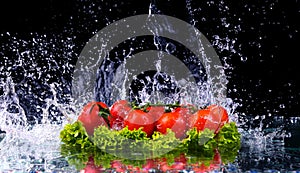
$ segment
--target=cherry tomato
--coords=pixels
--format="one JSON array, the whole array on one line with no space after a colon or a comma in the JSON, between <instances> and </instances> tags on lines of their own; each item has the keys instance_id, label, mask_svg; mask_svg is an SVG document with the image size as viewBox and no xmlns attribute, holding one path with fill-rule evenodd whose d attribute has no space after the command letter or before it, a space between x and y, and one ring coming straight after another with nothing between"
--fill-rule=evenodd
<instances>
[{"instance_id":1,"label":"cherry tomato","mask_svg":"<svg viewBox=\"0 0 300 173\"><path fill-rule=\"evenodd\" d=\"M110 112L112 116L113 117L115 118L120 117L125 118L127 114L128 114L131 109L131 107L128 101L126 100L119 100L115 102L111 107Z\"/></svg>"},{"instance_id":2,"label":"cherry tomato","mask_svg":"<svg viewBox=\"0 0 300 173\"><path fill-rule=\"evenodd\" d=\"M127 116L125 117L124 121L124 125L128 127L129 130L133 130L136 129L136 130L142 127L142 129L147 135L149 137L153 134L154 128L154 121L153 117L149 114L143 111L144 110L131 110Z\"/></svg>"},{"instance_id":3,"label":"cherry tomato","mask_svg":"<svg viewBox=\"0 0 300 173\"><path fill-rule=\"evenodd\" d=\"M110 128L114 130L120 130L124 128L124 118L120 117L115 118L111 117L109 117Z\"/></svg>"},{"instance_id":4,"label":"cherry tomato","mask_svg":"<svg viewBox=\"0 0 300 173\"><path fill-rule=\"evenodd\" d=\"M166 109L162 106L150 106L146 109L148 112L148 114L152 116L155 122L157 122L160 117L164 114L165 110Z\"/></svg>"},{"instance_id":5,"label":"cherry tomato","mask_svg":"<svg viewBox=\"0 0 300 173\"><path fill-rule=\"evenodd\" d=\"M110 110L111 117L109 117L110 127L115 130L120 130L124 128L124 119L127 115L131 109L131 108L127 100L118 100L120 101L116 101L112 106Z\"/></svg>"},{"instance_id":6,"label":"cherry tomato","mask_svg":"<svg viewBox=\"0 0 300 173\"><path fill-rule=\"evenodd\" d=\"M221 122L220 123L220 125L218 129L217 128L217 133L223 126L223 125L229 121L229 117L226 109L223 107L216 105L212 105L208 106L208 109L210 109L212 117L214 117L213 120Z\"/></svg>"},{"instance_id":7,"label":"cherry tomato","mask_svg":"<svg viewBox=\"0 0 300 173\"><path fill-rule=\"evenodd\" d=\"M85 105L80 114L78 118L78 122L79 121L82 123L86 130L89 136L93 135L94 131L94 129L101 125L108 127L108 119L109 111L108 107L105 103L101 102L96 102L92 101L94 102L89 102L89 103ZM100 115L101 112L106 112L106 114Z\"/></svg>"},{"instance_id":8,"label":"cherry tomato","mask_svg":"<svg viewBox=\"0 0 300 173\"><path fill-rule=\"evenodd\" d=\"M156 130L164 134L165 134L168 128L172 130L175 134L176 137L181 139L184 138L187 130L187 123L185 118L183 115L185 114L181 114L180 111L174 111L172 112L167 112L163 114L157 122L156 126Z\"/></svg>"},{"instance_id":9,"label":"cherry tomato","mask_svg":"<svg viewBox=\"0 0 300 173\"><path fill-rule=\"evenodd\" d=\"M228 122L228 114L225 108L215 105L211 105L204 109L202 109L196 112L190 120L190 125L191 123L192 127L196 127L198 131L201 131L207 128L217 133L224 124Z\"/></svg>"}]
</instances>

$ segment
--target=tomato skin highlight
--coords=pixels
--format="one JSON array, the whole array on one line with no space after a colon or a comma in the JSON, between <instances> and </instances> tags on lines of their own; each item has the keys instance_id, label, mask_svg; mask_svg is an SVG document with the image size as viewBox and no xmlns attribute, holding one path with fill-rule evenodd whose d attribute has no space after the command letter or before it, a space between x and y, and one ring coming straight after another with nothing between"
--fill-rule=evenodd
<instances>
[{"instance_id":1,"label":"tomato skin highlight","mask_svg":"<svg viewBox=\"0 0 300 173\"><path fill-rule=\"evenodd\" d=\"M212 105L208 106L208 110L209 108L212 116L213 118L214 116L214 121L220 122L219 123L220 125L219 126L217 130L216 129L217 134L219 130L223 127L225 123L228 123L229 119L228 113L226 109L224 107L216 105Z\"/></svg>"},{"instance_id":2,"label":"tomato skin highlight","mask_svg":"<svg viewBox=\"0 0 300 173\"><path fill-rule=\"evenodd\" d=\"M211 105L207 107L208 108L198 110L195 114L193 114L191 119L190 120L191 127L197 128L198 131L202 131L206 128L207 128L215 132L216 133L220 132L219 131L223 126L223 125L229 121L228 118L228 114L225 108L222 107L217 105Z\"/></svg>"},{"instance_id":3,"label":"tomato skin highlight","mask_svg":"<svg viewBox=\"0 0 300 173\"><path fill-rule=\"evenodd\" d=\"M131 109L131 107L128 101L126 100L117 100L111 107L110 112L111 116L109 118L110 125L111 129L118 130L120 130L124 128L124 119L130 111Z\"/></svg>"},{"instance_id":4,"label":"tomato skin highlight","mask_svg":"<svg viewBox=\"0 0 300 173\"><path fill-rule=\"evenodd\" d=\"M153 117L149 114L145 112L142 110L131 110L127 116L124 120L124 124L125 128L127 126L129 130L137 130L142 127L142 131L146 132L147 136L149 137L153 134L154 130L154 121Z\"/></svg>"},{"instance_id":5,"label":"tomato skin highlight","mask_svg":"<svg viewBox=\"0 0 300 173\"><path fill-rule=\"evenodd\" d=\"M151 116L152 116L155 123L159 120L160 117L164 114L165 110L166 109L162 106L150 106L145 110L149 111L147 113Z\"/></svg>"},{"instance_id":6,"label":"tomato skin highlight","mask_svg":"<svg viewBox=\"0 0 300 173\"><path fill-rule=\"evenodd\" d=\"M166 133L168 128L172 130L175 134L176 137L180 139L184 138L187 130L187 124L186 119L183 114L178 111L174 111L172 112L167 112L163 114L157 122L156 126L156 130L164 134Z\"/></svg>"},{"instance_id":7,"label":"tomato skin highlight","mask_svg":"<svg viewBox=\"0 0 300 173\"><path fill-rule=\"evenodd\" d=\"M108 127L108 125L105 119L99 115L99 112L102 110L108 110L108 106L105 103L101 102L97 102L94 101L87 103L82 110L78 118L78 122L79 121L82 123L86 130L89 136L92 136L94 132L94 129L102 125Z\"/></svg>"},{"instance_id":8,"label":"tomato skin highlight","mask_svg":"<svg viewBox=\"0 0 300 173\"><path fill-rule=\"evenodd\" d=\"M120 117L122 117L124 119L127 115L131 109L129 102L126 100L119 100L117 101L112 105L110 110L111 116L115 118Z\"/></svg>"}]
</instances>

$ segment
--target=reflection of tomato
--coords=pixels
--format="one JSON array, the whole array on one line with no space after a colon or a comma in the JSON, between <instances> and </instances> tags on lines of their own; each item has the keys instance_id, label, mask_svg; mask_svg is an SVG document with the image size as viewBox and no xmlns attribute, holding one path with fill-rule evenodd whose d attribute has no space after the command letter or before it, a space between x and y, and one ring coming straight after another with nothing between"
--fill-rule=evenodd
<instances>
[{"instance_id":1,"label":"reflection of tomato","mask_svg":"<svg viewBox=\"0 0 300 173\"><path fill-rule=\"evenodd\" d=\"M215 150L215 154L213 159L210 165L210 169L213 170L218 170L221 166L222 161L221 160L221 156L218 150Z\"/></svg>"},{"instance_id":2,"label":"reflection of tomato","mask_svg":"<svg viewBox=\"0 0 300 173\"><path fill-rule=\"evenodd\" d=\"M192 127L196 127L198 131L201 131L207 128L214 131L215 133L219 133L218 132L223 125L227 122L228 122L228 114L225 108L215 105L210 105L212 106L208 106L206 109L202 109L196 112L190 120L190 125L191 123Z\"/></svg>"},{"instance_id":3,"label":"reflection of tomato","mask_svg":"<svg viewBox=\"0 0 300 173\"><path fill-rule=\"evenodd\" d=\"M159 167L160 171L165 172L166 172L171 169L171 168L170 164L169 166L166 158L163 158L158 161L159 163Z\"/></svg>"},{"instance_id":4,"label":"reflection of tomato","mask_svg":"<svg viewBox=\"0 0 300 173\"><path fill-rule=\"evenodd\" d=\"M178 157L174 158L174 162L171 167L176 170L182 170L186 169L187 163L187 159L184 154L180 154Z\"/></svg>"},{"instance_id":5,"label":"reflection of tomato","mask_svg":"<svg viewBox=\"0 0 300 173\"><path fill-rule=\"evenodd\" d=\"M215 149L215 154L213 160L211 160L209 165L205 165L204 163L198 164L192 164L193 168L193 171L196 173L203 173L215 171L219 171L221 167L221 157L218 151L216 150Z\"/></svg>"},{"instance_id":6,"label":"reflection of tomato","mask_svg":"<svg viewBox=\"0 0 300 173\"><path fill-rule=\"evenodd\" d=\"M104 172L105 169L100 166L97 166L95 165L93 157L90 157L87 163L86 164L85 168L83 169L84 173L99 173Z\"/></svg>"},{"instance_id":7,"label":"reflection of tomato","mask_svg":"<svg viewBox=\"0 0 300 173\"><path fill-rule=\"evenodd\" d=\"M174 162L170 165L168 164L167 159L168 158L160 158L157 160L160 171L164 172L168 172L168 171L172 170L171 172L175 171L177 172L183 170L185 170L187 166L187 159L184 154L182 154L174 158Z\"/></svg>"},{"instance_id":8,"label":"reflection of tomato","mask_svg":"<svg viewBox=\"0 0 300 173\"><path fill-rule=\"evenodd\" d=\"M187 130L187 124L183 114L180 113L176 111L172 112L167 112L163 114L157 122L156 127L157 131L161 132L161 133L165 134L168 128L172 130L175 134L176 137L181 139L182 138L184 137Z\"/></svg>"},{"instance_id":9,"label":"reflection of tomato","mask_svg":"<svg viewBox=\"0 0 300 173\"><path fill-rule=\"evenodd\" d=\"M147 159L146 162L142 167L142 172L147 172L151 169L155 169L157 165L156 165L154 160L152 159Z\"/></svg>"},{"instance_id":10,"label":"reflection of tomato","mask_svg":"<svg viewBox=\"0 0 300 173\"><path fill-rule=\"evenodd\" d=\"M121 130L124 126L124 119L127 115L131 109L130 105L129 105L128 101L124 100L117 100L112 106L110 110L110 112L111 116L109 117L110 127L115 130Z\"/></svg>"},{"instance_id":11,"label":"reflection of tomato","mask_svg":"<svg viewBox=\"0 0 300 173\"><path fill-rule=\"evenodd\" d=\"M125 172L126 168L121 162L122 161L116 160L115 160L111 162L111 168L115 169L116 172Z\"/></svg>"},{"instance_id":12,"label":"reflection of tomato","mask_svg":"<svg viewBox=\"0 0 300 173\"><path fill-rule=\"evenodd\" d=\"M78 122L79 120L83 125L85 128L89 136L93 135L94 131L94 129L101 125L108 127L107 123L107 119L109 112L108 106L105 103L101 102L89 102L89 103L85 105L81 112L81 113L78 118ZM101 112L106 112L106 114L101 116L100 113Z\"/></svg>"},{"instance_id":13,"label":"reflection of tomato","mask_svg":"<svg viewBox=\"0 0 300 173\"><path fill-rule=\"evenodd\" d=\"M131 110L127 116L128 117L125 117L124 123L125 127L127 126L129 130L133 130L136 129L136 130L142 127L142 130L147 133L148 138L149 137L153 134L154 128L154 121L153 117L149 114L145 112L142 110Z\"/></svg>"}]
</instances>

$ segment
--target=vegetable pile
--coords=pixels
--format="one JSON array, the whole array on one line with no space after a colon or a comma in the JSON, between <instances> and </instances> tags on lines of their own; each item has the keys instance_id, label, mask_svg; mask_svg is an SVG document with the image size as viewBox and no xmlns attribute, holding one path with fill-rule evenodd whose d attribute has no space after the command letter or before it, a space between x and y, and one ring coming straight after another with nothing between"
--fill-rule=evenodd
<instances>
[{"instance_id":1,"label":"vegetable pile","mask_svg":"<svg viewBox=\"0 0 300 173\"><path fill-rule=\"evenodd\" d=\"M118 172L123 172L116 169L141 169L146 170L156 168L164 171L172 169L188 169L189 165L196 169L202 169L206 170L216 168L216 164L227 163L234 161L240 147L240 134L235 123L229 121L228 113L225 108L217 105L212 105L199 109L192 105L168 104L149 104L137 105L124 100L118 100L110 108L104 102L90 102L84 106L76 122L66 125L59 135L62 141L61 148L61 154L66 157L68 161L71 165L75 165L78 170L85 169L86 171L92 169L97 170L114 169Z\"/></svg>"}]
</instances>

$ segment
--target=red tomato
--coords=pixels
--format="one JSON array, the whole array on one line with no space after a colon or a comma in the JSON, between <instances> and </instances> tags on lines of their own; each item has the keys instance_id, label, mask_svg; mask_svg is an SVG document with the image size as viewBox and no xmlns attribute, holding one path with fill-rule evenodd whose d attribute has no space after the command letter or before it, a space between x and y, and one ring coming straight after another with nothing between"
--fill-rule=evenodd
<instances>
[{"instance_id":1,"label":"red tomato","mask_svg":"<svg viewBox=\"0 0 300 173\"><path fill-rule=\"evenodd\" d=\"M101 102L97 102L93 101L94 102L89 102L89 103L85 105L78 118L78 122L79 120L83 125L85 128L89 136L93 135L94 131L94 129L101 125L108 127L107 122L108 122L107 117L108 119L108 115L101 115L99 114L101 110L102 111L109 113L109 111L108 107L105 103Z\"/></svg>"},{"instance_id":2,"label":"red tomato","mask_svg":"<svg viewBox=\"0 0 300 173\"><path fill-rule=\"evenodd\" d=\"M120 117L115 118L111 117L109 117L110 128L114 130L120 130L124 128L124 118Z\"/></svg>"},{"instance_id":3,"label":"red tomato","mask_svg":"<svg viewBox=\"0 0 300 173\"><path fill-rule=\"evenodd\" d=\"M180 115L180 116L184 117L186 122L190 122L190 118L191 120L193 113L192 115L192 110L190 108L186 107L179 107L174 110L174 111L179 113ZM188 129L191 128L189 123L186 124L186 125Z\"/></svg>"},{"instance_id":4,"label":"red tomato","mask_svg":"<svg viewBox=\"0 0 300 173\"><path fill-rule=\"evenodd\" d=\"M126 127L127 125L129 130L133 130L136 129L136 130L142 127L142 130L147 133L148 138L149 137L153 134L154 128L154 121L153 117L149 114L141 110L131 110L127 116L124 120L124 124Z\"/></svg>"},{"instance_id":5,"label":"red tomato","mask_svg":"<svg viewBox=\"0 0 300 173\"><path fill-rule=\"evenodd\" d=\"M148 114L152 116L155 122L157 122L160 117L164 114L165 110L166 109L162 106L150 106L147 108Z\"/></svg>"},{"instance_id":6,"label":"red tomato","mask_svg":"<svg viewBox=\"0 0 300 173\"><path fill-rule=\"evenodd\" d=\"M128 101L126 100L119 100L115 102L111 107L110 112L112 116L113 117L115 118L120 117L125 118L127 114L128 114L131 109L131 107Z\"/></svg>"},{"instance_id":7,"label":"red tomato","mask_svg":"<svg viewBox=\"0 0 300 173\"><path fill-rule=\"evenodd\" d=\"M182 139L180 138L184 138L187 130L187 123L185 117L178 111L174 111L172 112L168 112L163 114L157 122L156 127L157 131L161 132L161 133L165 134L168 128L172 130L174 132L176 137Z\"/></svg>"},{"instance_id":8,"label":"red tomato","mask_svg":"<svg viewBox=\"0 0 300 173\"><path fill-rule=\"evenodd\" d=\"M220 106L216 105L211 105L207 107L209 108L207 109L210 109L210 111L213 118L214 116L213 120L216 121L220 122L220 125L218 129L217 128L217 133L223 126L223 125L229 121L229 117L226 109Z\"/></svg>"},{"instance_id":9,"label":"red tomato","mask_svg":"<svg viewBox=\"0 0 300 173\"><path fill-rule=\"evenodd\" d=\"M116 101L112 106L110 110L111 116L112 117L109 117L110 126L112 129L119 130L123 129L124 125L124 119L127 115L131 109L131 108L127 100L118 100L120 101Z\"/></svg>"},{"instance_id":10,"label":"red tomato","mask_svg":"<svg viewBox=\"0 0 300 173\"><path fill-rule=\"evenodd\" d=\"M196 127L198 131L201 131L207 128L214 131L215 133L219 133L218 132L223 125L228 122L228 114L225 108L215 105L210 105L212 106L208 106L206 109L202 109L196 112L190 120L190 123L192 127Z\"/></svg>"}]
</instances>

